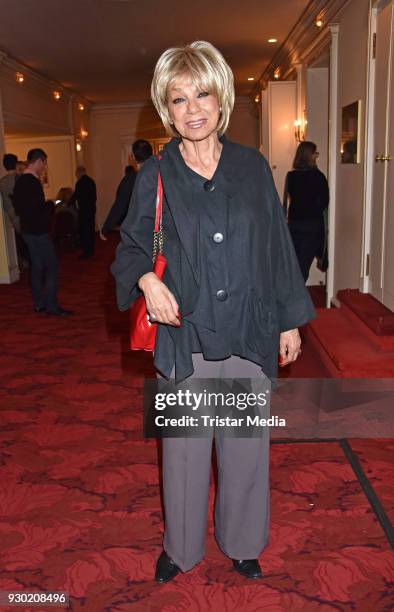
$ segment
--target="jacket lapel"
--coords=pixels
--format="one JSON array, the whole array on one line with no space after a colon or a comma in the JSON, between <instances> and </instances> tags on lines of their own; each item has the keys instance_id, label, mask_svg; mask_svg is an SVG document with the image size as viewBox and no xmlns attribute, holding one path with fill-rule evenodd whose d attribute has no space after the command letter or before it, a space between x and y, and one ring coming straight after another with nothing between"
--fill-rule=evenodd
<instances>
[{"instance_id":1,"label":"jacket lapel","mask_svg":"<svg viewBox=\"0 0 394 612\"><path fill-rule=\"evenodd\" d=\"M164 195L174 221L175 226L183 249L185 253L198 286L200 283L199 238L199 217L198 204L196 191L185 169L177 158L178 153L173 149L179 145L175 139L165 147L162 157L159 163L163 184Z\"/></svg>"}]
</instances>

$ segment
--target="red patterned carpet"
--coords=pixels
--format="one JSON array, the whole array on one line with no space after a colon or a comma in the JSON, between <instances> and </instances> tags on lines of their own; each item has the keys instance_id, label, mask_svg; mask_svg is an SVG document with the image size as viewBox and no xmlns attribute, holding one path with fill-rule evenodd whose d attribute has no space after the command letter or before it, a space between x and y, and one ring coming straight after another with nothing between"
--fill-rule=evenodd
<instances>
[{"instance_id":1,"label":"red patterned carpet","mask_svg":"<svg viewBox=\"0 0 394 612\"><path fill-rule=\"evenodd\" d=\"M116 311L113 283L107 268L113 257L113 243L99 244L95 261L78 262L74 253L62 258L61 304L77 311L73 319L61 320L32 313L27 278L12 286L0 286L1 306L1 371L0 552L1 560L0 591L67 591L70 595L70 610L105 611L149 610L204 612L209 610L278 611L388 611L394 608L394 558L391 546L393 511L393 441L376 440L288 443L274 442L271 447L271 522L270 543L260 559L266 579L255 585L233 572L230 561L218 550L212 535L212 512L209 527L206 557L196 568L162 587L153 581L155 562L161 548L162 520L157 443L142 439L142 378L153 373L148 355L127 352L128 314ZM306 344L296 376L324 376L324 369Z\"/></svg>"}]
</instances>

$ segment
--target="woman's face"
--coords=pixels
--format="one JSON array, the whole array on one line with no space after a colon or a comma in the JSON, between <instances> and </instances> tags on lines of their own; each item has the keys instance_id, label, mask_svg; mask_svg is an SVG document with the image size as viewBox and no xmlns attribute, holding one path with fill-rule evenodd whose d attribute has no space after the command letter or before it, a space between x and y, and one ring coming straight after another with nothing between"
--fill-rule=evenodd
<instances>
[{"instance_id":1,"label":"woman's face","mask_svg":"<svg viewBox=\"0 0 394 612\"><path fill-rule=\"evenodd\" d=\"M171 87L168 90L167 96L168 100L168 110L170 118L181 137L194 141L200 141L208 138L211 134L216 132L220 114L219 105L218 101L215 95L199 89L191 83L190 79L186 76L182 76L175 80Z\"/></svg>"}]
</instances>

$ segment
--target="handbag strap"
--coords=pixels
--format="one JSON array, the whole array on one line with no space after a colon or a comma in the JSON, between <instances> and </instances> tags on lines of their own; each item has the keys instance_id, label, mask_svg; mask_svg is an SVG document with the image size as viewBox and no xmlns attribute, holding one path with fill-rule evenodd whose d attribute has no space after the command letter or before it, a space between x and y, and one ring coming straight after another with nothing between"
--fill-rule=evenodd
<instances>
[{"instance_id":1,"label":"handbag strap","mask_svg":"<svg viewBox=\"0 0 394 612\"><path fill-rule=\"evenodd\" d=\"M162 218L163 196L163 188L161 176L159 168L158 175L157 193L156 200L156 204L155 223L153 237L153 247L152 258L153 262L154 262L158 254L163 254L164 240L164 235L162 225ZM158 154L157 158L159 161L162 157Z\"/></svg>"},{"instance_id":2,"label":"handbag strap","mask_svg":"<svg viewBox=\"0 0 394 612\"><path fill-rule=\"evenodd\" d=\"M156 200L156 206L155 225L154 232L158 232L162 224L162 209L163 193L163 189L161 175L159 170L158 175L157 195Z\"/></svg>"}]
</instances>

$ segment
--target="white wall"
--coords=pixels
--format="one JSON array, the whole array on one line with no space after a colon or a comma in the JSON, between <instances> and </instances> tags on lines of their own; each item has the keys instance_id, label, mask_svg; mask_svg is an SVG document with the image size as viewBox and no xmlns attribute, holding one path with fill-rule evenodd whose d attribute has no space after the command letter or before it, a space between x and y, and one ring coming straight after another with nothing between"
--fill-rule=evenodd
<instances>
[{"instance_id":1,"label":"white wall","mask_svg":"<svg viewBox=\"0 0 394 612\"><path fill-rule=\"evenodd\" d=\"M26 160L28 150L34 148L41 148L48 154L48 180L44 187L45 194L47 199L52 199L56 197L57 193L61 187L74 187L75 181L75 168L74 139L70 136L54 136L30 138L14 138L5 136L5 143L7 152L16 154L19 159Z\"/></svg>"},{"instance_id":2,"label":"white wall","mask_svg":"<svg viewBox=\"0 0 394 612\"><path fill-rule=\"evenodd\" d=\"M328 125L329 119L328 115L329 105L329 79L328 68L323 67L319 68L308 68L307 73L307 86L306 97L307 119L308 122L306 138L310 141L315 142L318 148L319 154L318 165L321 171L327 176L328 160Z\"/></svg>"}]
</instances>

